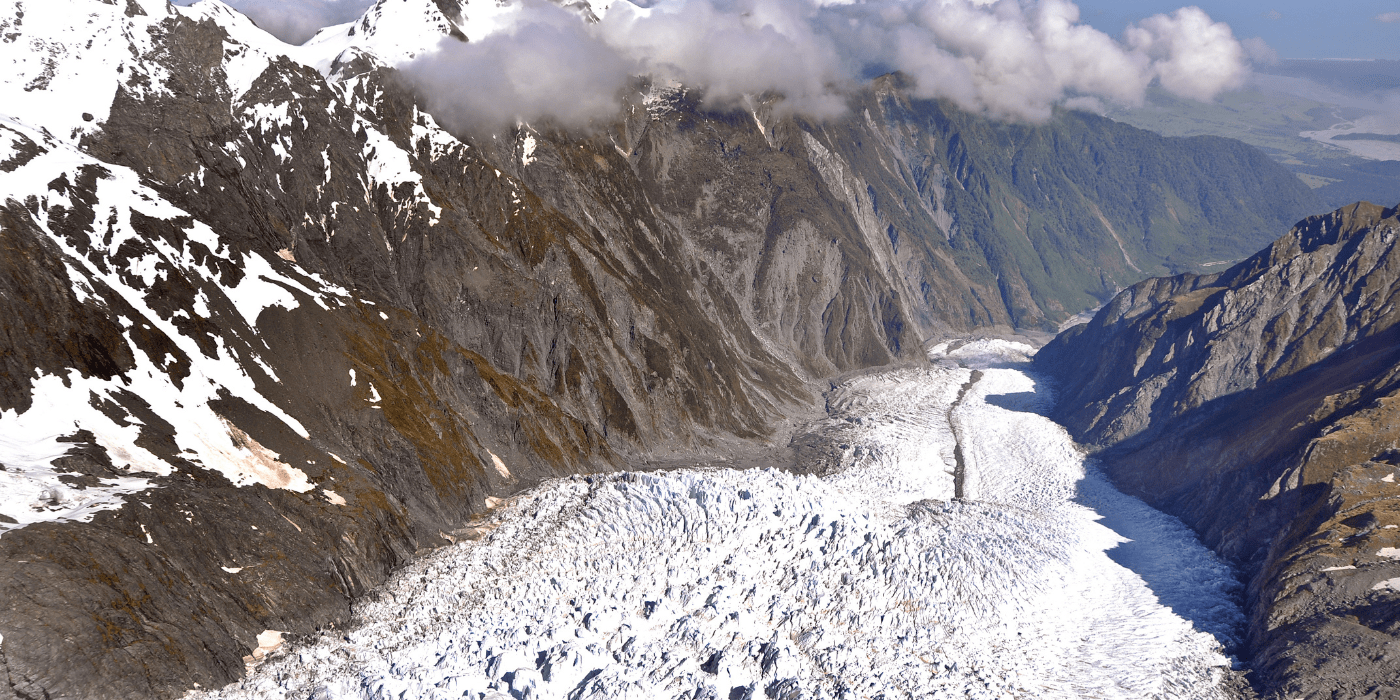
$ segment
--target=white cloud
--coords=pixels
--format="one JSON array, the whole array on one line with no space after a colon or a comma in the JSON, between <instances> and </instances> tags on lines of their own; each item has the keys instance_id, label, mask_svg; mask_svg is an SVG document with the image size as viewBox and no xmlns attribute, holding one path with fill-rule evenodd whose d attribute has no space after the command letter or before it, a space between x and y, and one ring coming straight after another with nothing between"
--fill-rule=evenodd
<instances>
[{"instance_id":1,"label":"white cloud","mask_svg":"<svg viewBox=\"0 0 1400 700\"><path fill-rule=\"evenodd\" d=\"M1036 121L1048 118L1054 106L1075 98L1077 105L1095 104L1088 99L1138 105L1152 82L1178 95L1205 100L1242 84L1249 73L1246 56L1267 56L1267 45L1257 41L1247 52L1228 27L1194 6L1144 19L1116 39L1079 21L1079 8L1069 0L659 0L646 7L616 0L597 24L587 24L544 0L511 0L523 5L518 19L503 32L469 44L445 39L439 51L404 67L450 122L530 120L548 116L570 125L613 115L616 95L632 74L647 74L699 89L712 104L734 103L745 95L775 92L784 96L786 107L820 117L842 111L848 89L873 75L898 70L911 78L917 96L948 98L965 108L1003 118Z\"/></svg>"},{"instance_id":2,"label":"white cloud","mask_svg":"<svg viewBox=\"0 0 1400 700\"><path fill-rule=\"evenodd\" d=\"M466 129L484 125L497 126L546 117L571 126L614 115L618 108L618 93L639 70L639 66L608 45L572 13L545 2L528 3L516 27L469 43L451 39L444 41L438 50L403 67L406 73L418 87L433 115L451 128Z\"/></svg>"},{"instance_id":3,"label":"white cloud","mask_svg":"<svg viewBox=\"0 0 1400 700\"><path fill-rule=\"evenodd\" d=\"M1280 63L1279 53L1260 37L1252 37L1241 42L1243 48L1251 63L1263 66L1274 66Z\"/></svg>"},{"instance_id":4,"label":"white cloud","mask_svg":"<svg viewBox=\"0 0 1400 700\"><path fill-rule=\"evenodd\" d=\"M1393 23L1400 22L1400 12L1388 12L1377 15L1374 19L1384 23Z\"/></svg>"},{"instance_id":5,"label":"white cloud","mask_svg":"<svg viewBox=\"0 0 1400 700\"><path fill-rule=\"evenodd\" d=\"M1212 21L1206 13L1197 7L1186 7L1167 15L1157 15L1144 20L1127 31L1126 36L1129 44L1153 59L1153 70L1164 88L1176 94L1200 100L1208 100L1225 90L1240 87L1249 74L1244 61L1244 48L1234 38L1228 25Z\"/></svg>"}]
</instances>

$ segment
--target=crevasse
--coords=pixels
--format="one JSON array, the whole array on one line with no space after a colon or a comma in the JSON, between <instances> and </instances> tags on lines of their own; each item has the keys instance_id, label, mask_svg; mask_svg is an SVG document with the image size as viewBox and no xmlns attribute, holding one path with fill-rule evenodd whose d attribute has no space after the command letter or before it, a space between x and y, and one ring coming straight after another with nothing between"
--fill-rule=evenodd
<instances>
[{"instance_id":1,"label":"crevasse","mask_svg":"<svg viewBox=\"0 0 1400 700\"><path fill-rule=\"evenodd\" d=\"M328 635L275 655L241 683L205 697L257 698L823 698L925 697L1020 698L1218 698L1231 661L1224 653L1242 623L1232 574L1176 520L1114 490L1059 427L1039 414L1050 398L1024 367L1032 348L1000 340L935 347L932 366L859 377L833 390L829 420L814 429L829 436L842 468L821 478L768 470L686 470L557 480L518 497L496 515L493 533L479 541L459 543L408 567L358 610L361 625L344 635ZM963 453L968 498L955 498L953 452Z\"/></svg>"}]
</instances>

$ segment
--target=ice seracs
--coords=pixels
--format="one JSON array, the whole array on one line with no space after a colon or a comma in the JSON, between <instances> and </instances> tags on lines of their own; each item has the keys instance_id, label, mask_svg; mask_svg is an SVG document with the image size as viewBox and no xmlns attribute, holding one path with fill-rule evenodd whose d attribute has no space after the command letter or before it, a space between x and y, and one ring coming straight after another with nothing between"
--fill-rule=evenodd
<instances>
[{"instance_id":1,"label":"ice seracs","mask_svg":"<svg viewBox=\"0 0 1400 700\"><path fill-rule=\"evenodd\" d=\"M572 478L548 483L515 499L497 514L490 534L413 563L359 609L361 627L294 647L238 685L205 697L725 698L962 697L1068 698L1227 697L1219 682L1230 662L1221 651L1241 622L1230 571L1175 521L1112 489L1076 451L1063 430L1035 412L1048 399L1023 366L1029 347L986 341L939 349L940 366L860 376L830 392L831 420L815 428L830 438L841 470L824 478L769 470L692 470ZM958 441L975 459L978 499L956 499L948 458Z\"/></svg>"}]
</instances>

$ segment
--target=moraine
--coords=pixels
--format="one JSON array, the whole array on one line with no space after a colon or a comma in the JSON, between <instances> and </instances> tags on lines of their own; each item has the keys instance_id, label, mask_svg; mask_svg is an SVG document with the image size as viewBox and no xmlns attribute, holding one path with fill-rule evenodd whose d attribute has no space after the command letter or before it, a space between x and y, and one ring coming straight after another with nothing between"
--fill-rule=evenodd
<instances>
[{"instance_id":1,"label":"moraine","mask_svg":"<svg viewBox=\"0 0 1400 700\"><path fill-rule=\"evenodd\" d=\"M849 379L828 394L828 420L814 428L840 456L841 467L823 478L766 470L699 469L566 478L521 495L496 513L490 535L445 549L410 565L358 608L358 627L276 651L244 681L207 698L875 698L929 697L1020 698L1229 698L1230 660L1225 654L1242 624L1233 574L1178 521L1114 490L1057 425L1040 415L1051 399L1027 368L1032 348L1000 340L935 347L931 367L898 369Z\"/></svg>"}]
</instances>

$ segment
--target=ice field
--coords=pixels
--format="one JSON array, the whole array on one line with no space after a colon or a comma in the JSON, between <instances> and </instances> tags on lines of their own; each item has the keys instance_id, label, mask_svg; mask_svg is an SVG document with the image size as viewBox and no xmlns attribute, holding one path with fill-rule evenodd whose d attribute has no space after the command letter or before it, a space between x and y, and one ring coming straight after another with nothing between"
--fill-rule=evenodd
<instances>
[{"instance_id":1,"label":"ice field","mask_svg":"<svg viewBox=\"0 0 1400 700\"><path fill-rule=\"evenodd\" d=\"M841 470L821 478L774 470L683 470L569 478L522 494L497 511L488 537L455 545L413 563L357 609L360 625L275 651L241 683L198 698L573 698L1222 698L1230 660L1223 652L1242 624L1233 574L1178 521L1116 491L1076 450L1064 430L1037 413L1050 399L1024 367L1031 348L1001 340L935 347L932 366L865 375L846 382L828 394L829 419L816 428L841 456Z\"/></svg>"}]
</instances>

